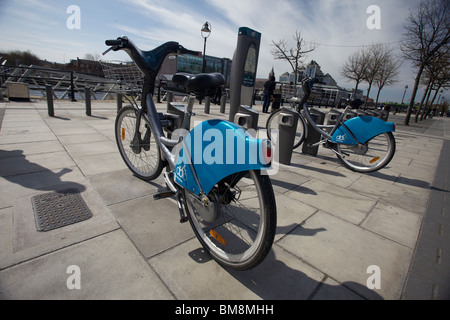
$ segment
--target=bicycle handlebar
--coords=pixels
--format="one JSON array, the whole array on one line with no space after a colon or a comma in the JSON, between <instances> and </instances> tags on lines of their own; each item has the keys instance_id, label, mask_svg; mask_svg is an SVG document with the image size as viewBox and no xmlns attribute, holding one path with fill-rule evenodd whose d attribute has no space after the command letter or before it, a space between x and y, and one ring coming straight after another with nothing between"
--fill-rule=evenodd
<instances>
[{"instance_id":1,"label":"bicycle handlebar","mask_svg":"<svg viewBox=\"0 0 450 320\"><path fill-rule=\"evenodd\" d=\"M120 40L106 40L105 43L107 46L120 46L122 43L122 41Z\"/></svg>"},{"instance_id":2,"label":"bicycle handlebar","mask_svg":"<svg viewBox=\"0 0 450 320\"><path fill-rule=\"evenodd\" d=\"M106 40L105 44L111 47L102 54L104 55L111 51L124 50L131 58L142 72L147 76L153 86L157 75L164 61L165 57L171 54L189 54L198 56L202 53L186 49L177 42L168 42L150 51L142 51L130 40L125 35L114 40Z\"/></svg>"},{"instance_id":3,"label":"bicycle handlebar","mask_svg":"<svg viewBox=\"0 0 450 320\"><path fill-rule=\"evenodd\" d=\"M125 37L120 37L116 39L112 40L106 40L105 43L106 45L112 47L103 53L103 55L104 55L110 51L113 50L113 51L117 51L121 49L124 49L130 46L130 42L127 37L123 36ZM197 51L189 50L180 45L178 47L177 53L180 54L188 54L196 56L200 56L201 52Z\"/></svg>"}]
</instances>

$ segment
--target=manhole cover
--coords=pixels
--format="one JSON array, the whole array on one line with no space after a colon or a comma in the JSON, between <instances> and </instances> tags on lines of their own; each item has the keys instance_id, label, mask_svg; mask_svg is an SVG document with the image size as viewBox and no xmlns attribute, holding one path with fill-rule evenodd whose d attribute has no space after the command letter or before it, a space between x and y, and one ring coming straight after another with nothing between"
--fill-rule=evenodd
<instances>
[{"instance_id":1,"label":"manhole cover","mask_svg":"<svg viewBox=\"0 0 450 320\"><path fill-rule=\"evenodd\" d=\"M39 195L32 197L32 201L34 213L35 214L37 230L45 232L83 221L91 218L92 214L77 189L68 189L66 190Z\"/></svg>"}]
</instances>

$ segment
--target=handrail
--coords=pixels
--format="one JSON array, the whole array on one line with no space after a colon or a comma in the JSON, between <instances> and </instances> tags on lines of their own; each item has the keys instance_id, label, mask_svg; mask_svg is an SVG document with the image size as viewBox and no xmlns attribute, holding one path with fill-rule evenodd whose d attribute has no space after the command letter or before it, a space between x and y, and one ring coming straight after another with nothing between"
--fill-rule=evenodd
<instances>
[{"instance_id":1,"label":"handrail","mask_svg":"<svg viewBox=\"0 0 450 320\"><path fill-rule=\"evenodd\" d=\"M44 98L46 95L46 86L50 84L53 88L53 92L61 92L60 100L67 97L75 102L75 95L78 94L84 99L83 95L87 86L92 88L94 99L101 100L107 100L111 93L116 93L118 88L118 84L103 77L80 73L69 70L61 70L32 65L28 66L19 65L21 66L4 66L0 67L0 86L4 88L7 83L28 83L30 86L30 90L39 91ZM94 94L104 94L98 97Z\"/></svg>"}]
</instances>

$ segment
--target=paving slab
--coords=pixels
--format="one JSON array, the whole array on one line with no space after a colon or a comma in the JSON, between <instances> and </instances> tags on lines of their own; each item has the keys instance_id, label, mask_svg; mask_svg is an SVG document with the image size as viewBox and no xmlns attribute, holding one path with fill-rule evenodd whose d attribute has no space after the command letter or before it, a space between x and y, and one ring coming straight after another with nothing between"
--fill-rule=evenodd
<instances>
[{"instance_id":1,"label":"paving slab","mask_svg":"<svg viewBox=\"0 0 450 320\"><path fill-rule=\"evenodd\" d=\"M17 143L11 144L0 144L0 158L5 157L10 157L15 155L10 151L19 150L23 151L23 154L30 155L45 153L60 152L65 150L64 146L57 140L50 140L52 141L36 142Z\"/></svg>"},{"instance_id":2,"label":"paving slab","mask_svg":"<svg viewBox=\"0 0 450 320\"><path fill-rule=\"evenodd\" d=\"M429 192L428 190L416 189L409 188L399 184L395 185L391 182L380 179L373 179L372 177L362 176L347 189L347 192L351 192L356 193L362 196L364 194L375 199L382 199L383 202L397 206L404 209L423 214L425 210Z\"/></svg>"},{"instance_id":3,"label":"paving slab","mask_svg":"<svg viewBox=\"0 0 450 320\"><path fill-rule=\"evenodd\" d=\"M83 300L150 299L154 300L161 299L168 300L173 299L172 295L135 248L133 244L120 229L53 252L47 255L31 260L19 265L0 271L0 300ZM77 284L71 277L77 275L70 266L77 266L79 272L80 289L69 289L68 284Z\"/></svg>"},{"instance_id":4,"label":"paving slab","mask_svg":"<svg viewBox=\"0 0 450 320\"><path fill-rule=\"evenodd\" d=\"M311 180L301 185L295 189L286 193L290 197L319 209L330 213L354 224L358 224L362 222L375 205L377 201L376 198L367 195L363 195L327 183L319 180Z\"/></svg>"},{"instance_id":5,"label":"paving slab","mask_svg":"<svg viewBox=\"0 0 450 320\"><path fill-rule=\"evenodd\" d=\"M86 117L83 102L55 101L56 118L48 116L45 102L1 103L0 142L0 229L0 297L11 299L201 299L398 299L411 297L409 288L423 292L425 299L445 297L446 286L435 284L446 279L442 267L449 266L447 222L446 187L433 183L438 162L445 139L449 138L448 119L432 119L405 127L401 125L403 115L391 116L397 123L397 152L392 162L384 170L366 175L352 172L342 167L330 150L320 148L317 157L303 155L300 150L294 150L291 166L280 165L277 174L271 177L276 196L278 211L277 232L273 248L264 262L252 271L236 272L222 268L206 255L188 224L179 224L178 211L173 199L154 201L152 195L165 185L161 177L151 182L140 181L129 172L115 147L114 124L116 109L115 103L93 102L93 116ZM31 196L62 189L76 186L95 215L89 220L46 233L37 233L31 203ZM79 265L82 273L82 290L67 290L68 265ZM381 289L367 288L368 266L379 266L381 273ZM203 106L195 105L195 121L216 118L228 119L216 108L211 108L211 114L205 116ZM422 223L424 215L431 204L436 204L434 212ZM422 259L417 266L410 267L414 252ZM263 128L268 115L261 114L259 126ZM158 111L165 112L166 104L157 104ZM416 245L419 232L427 235Z\"/></svg>"},{"instance_id":6,"label":"paving slab","mask_svg":"<svg viewBox=\"0 0 450 320\"><path fill-rule=\"evenodd\" d=\"M156 201L153 200L153 195L132 200L113 205L109 207L123 229L133 241L138 249L144 257L148 258L195 237L195 235L189 223L181 224L179 222L180 218L176 202L172 199L163 199Z\"/></svg>"},{"instance_id":7,"label":"paving slab","mask_svg":"<svg viewBox=\"0 0 450 320\"><path fill-rule=\"evenodd\" d=\"M64 151L48 153L33 154L31 155L25 155L22 150L18 150L6 151L0 150L0 154L5 153L7 154L1 157L0 158L0 176L4 177L27 173L71 167L75 166L73 159Z\"/></svg>"},{"instance_id":8,"label":"paving slab","mask_svg":"<svg viewBox=\"0 0 450 320\"><path fill-rule=\"evenodd\" d=\"M89 184L85 183L81 185L77 183L62 183L52 187L52 192L74 188L78 190L81 196L94 216L88 220L57 229L46 232L40 232L37 230L31 198L36 195L47 193L50 191L39 191L29 192L22 194L16 194L10 208L5 214L11 214L11 222L2 226L5 230L5 234L9 234L10 239L6 239L11 245L10 250L1 251L0 269L40 256L65 247L75 243L80 242L119 228L119 226L109 210L104 205L96 192Z\"/></svg>"},{"instance_id":9,"label":"paving slab","mask_svg":"<svg viewBox=\"0 0 450 320\"><path fill-rule=\"evenodd\" d=\"M324 278L324 274L301 261L275 245L266 259L257 267L249 271L239 272L222 268L204 252L197 239L193 239L149 260L149 263L161 278L165 279L166 283L177 299L182 299L244 300L266 299L273 300L305 300L311 296Z\"/></svg>"},{"instance_id":10,"label":"paving slab","mask_svg":"<svg viewBox=\"0 0 450 320\"><path fill-rule=\"evenodd\" d=\"M400 299L402 286L406 277L413 250L383 237L365 229L346 222L346 221L324 212L320 211L311 217L303 224L278 242L276 243L309 264L316 267L321 271L340 283L344 283L353 290L367 299ZM381 269L381 290L368 290L367 281L370 276L367 272L368 268L374 265ZM307 236L302 235L307 229L320 230L320 232Z\"/></svg>"},{"instance_id":11,"label":"paving slab","mask_svg":"<svg viewBox=\"0 0 450 320\"><path fill-rule=\"evenodd\" d=\"M417 234L419 233L423 217L422 215L415 212L396 207L391 205L387 205L379 202L361 225L364 228L401 244L411 249L414 249L417 241Z\"/></svg>"},{"instance_id":12,"label":"paving slab","mask_svg":"<svg viewBox=\"0 0 450 320\"><path fill-rule=\"evenodd\" d=\"M133 175L131 171L128 168L123 170L96 174L89 176L90 181L102 198L106 205L111 205L157 193L158 190L166 188L164 180L162 176L152 181L144 181Z\"/></svg>"}]
</instances>

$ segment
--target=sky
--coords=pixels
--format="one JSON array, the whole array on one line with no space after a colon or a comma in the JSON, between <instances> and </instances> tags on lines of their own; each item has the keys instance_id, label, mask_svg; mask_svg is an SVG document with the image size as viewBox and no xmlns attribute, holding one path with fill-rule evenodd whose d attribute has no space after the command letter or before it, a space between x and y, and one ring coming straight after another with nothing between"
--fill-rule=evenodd
<instances>
[{"instance_id":1,"label":"sky","mask_svg":"<svg viewBox=\"0 0 450 320\"><path fill-rule=\"evenodd\" d=\"M271 43L283 39L293 44L293 37L296 31L300 31L305 41L305 49L313 42L317 45L316 49L305 57L304 62L318 61L324 73L331 74L341 87L354 89L354 83L349 82L340 75L342 65L349 56L363 46L378 43L388 44L399 54L399 45L409 11L418 7L421 0L190 0L0 0L0 51L29 50L40 58L50 61L68 63L71 59L82 58L87 54L99 55L107 49L103 41L126 35L142 50L150 50L166 41L176 41L190 50L203 51L203 40L200 29L207 20L212 25L212 32L207 41L206 55L232 59L237 42L238 29L245 26L262 33L257 78L267 78L272 67L277 77L291 69L287 62L273 59ZM381 100L401 102L407 84L409 86L404 101L409 100L414 83L415 71L407 60L402 65L398 83L382 91ZM125 52L111 54L102 59L129 61ZM72 5L79 7L79 24L74 29ZM373 20L373 11L367 11L372 4L379 7L379 19ZM368 20L377 22L376 29L367 27ZM376 89L369 95L374 99ZM368 85L362 85L361 89L367 89Z\"/></svg>"}]
</instances>

